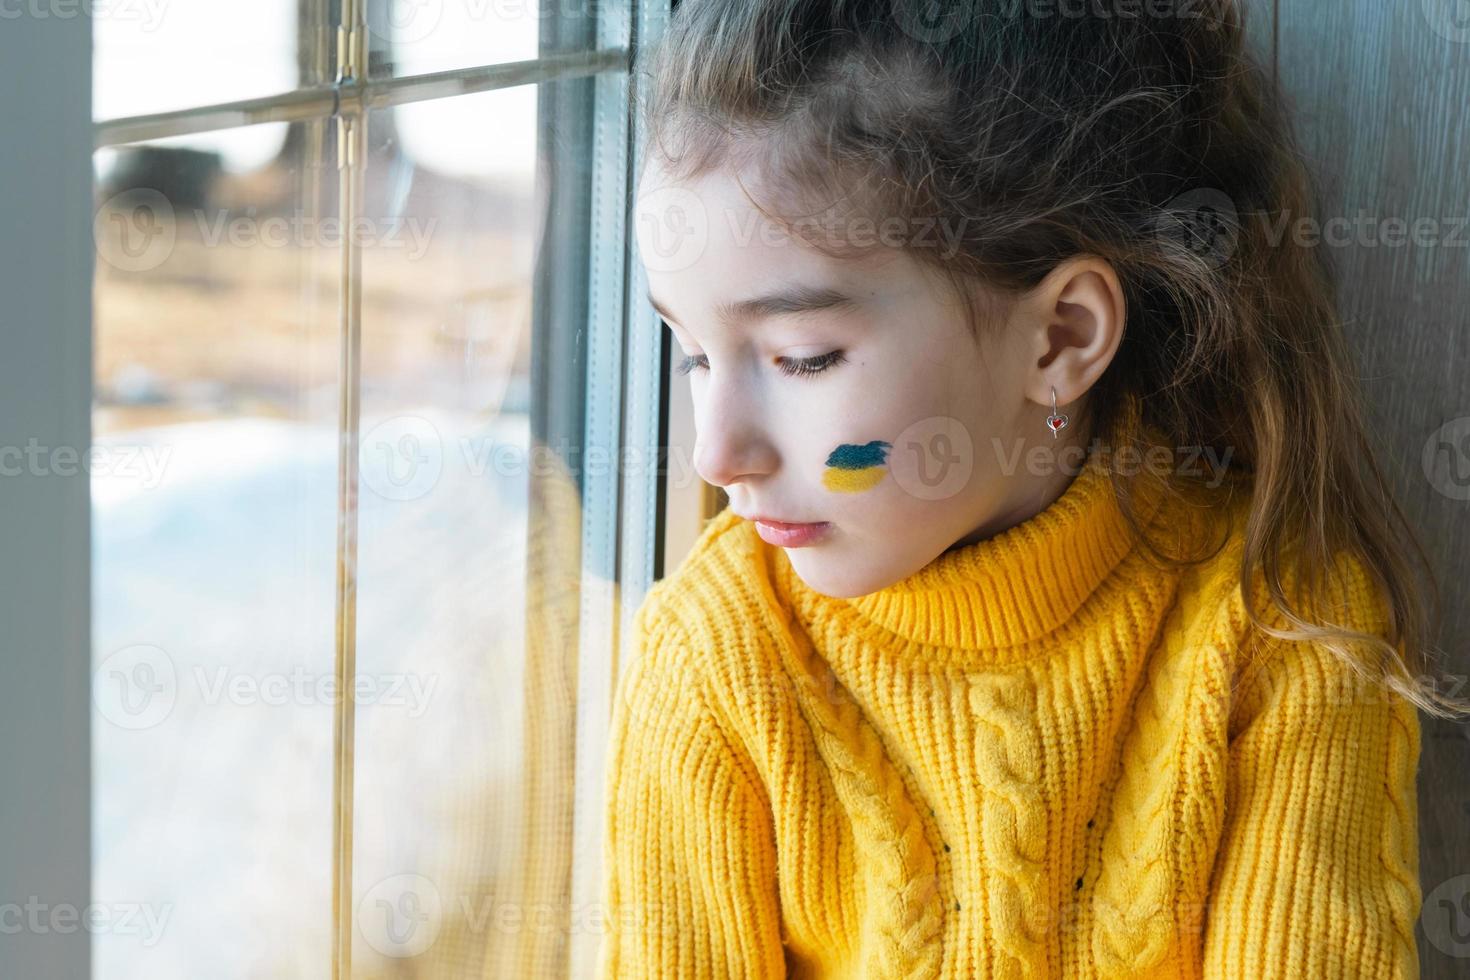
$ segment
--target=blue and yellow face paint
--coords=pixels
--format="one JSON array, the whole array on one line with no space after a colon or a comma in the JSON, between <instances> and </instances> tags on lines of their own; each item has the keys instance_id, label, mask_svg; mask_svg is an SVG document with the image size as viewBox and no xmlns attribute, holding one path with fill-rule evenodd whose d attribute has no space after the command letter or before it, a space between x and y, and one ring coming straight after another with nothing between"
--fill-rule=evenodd
<instances>
[{"instance_id":1,"label":"blue and yellow face paint","mask_svg":"<svg viewBox=\"0 0 1470 980\"><path fill-rule=\"evenodd\" d=\"M887 470L886 461L891 444L881 441L872 441L865 444L841 444L828 455L822 482L827 489L841 493L860 493L875 487L883 478Z\"/></svg>"}]
</instances>

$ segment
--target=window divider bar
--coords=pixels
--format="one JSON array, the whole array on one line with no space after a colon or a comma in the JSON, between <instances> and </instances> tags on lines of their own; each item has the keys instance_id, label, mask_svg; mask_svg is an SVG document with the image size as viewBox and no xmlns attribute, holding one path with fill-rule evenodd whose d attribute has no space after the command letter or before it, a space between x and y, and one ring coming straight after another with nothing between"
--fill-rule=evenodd
<instances>
[{"instance_id":1,"label":"window divider bar","mask_svg":"<svg viewBox=\"0 0 1470 980\"><path fill-rule=\"evenodd\" d=\"M581 634L578 650L573 856L569 894L573 910L599 907L602 897L606 767L613 701L634 614L651 583L658 526L658 443L661 436L661 361L659 325L646 298L646 284L634 250L633 206L642 134L633 104L644 95L645 80L631 67L622 79L599 79L595 167L600 168L600 190L594 200L594 250L605 249L602 283L594 273L587 368L590 378L586 435L590 447L605 447L602 458L619 461L604 480L587 479L588 497L585 510ZM669 18L670 0L630 0L623 20L611 20L603 29L621 33L599 36L599 43L626 42L633 52L657 39ZM569 940L569 977L593 976L597 971L603 931L576 930ZM606 909L616 919L620 910Z\"/></svg>"},{"instance_id":2,"label":"window divider bar","mask_svg":"<svg viewBox=\"0 0 1470 980\"><path fill-rule=\"evenodd\" d=\"M346 235L340 245L339 310L339 416L334 675L340 694L334 708L332 902L332 980L348 980L352 975L352 940L354 933L353 853L355 798L355 718L359 508L358 503L361 406L361 271L362 247L357 235ZM367 114L354 111L337 117L337 160L339 171L339 218L345 227L353 227L361 209L367 149ZM337 83L351 83L359 66L366 64L364 0L342 0L337 49Z\"/></svg>"},{"instance_id":3,"label":"window divider bar","mask_svg":"<svg viewBox=\"0 0 1470 980\"><path fill-rule=\"evenodd\" d=\"M363 111L614 71L627 72L629 55L626 47L610 47L591 51L549 55L532 60L480 66L388 79L358 79L350 76L330 85L313 85L269 96L96 122L93 126L93 149L275 122L298 122L356 111Z\"/></svg>"},{"instance_id":4,"label":"window divider bar","mask_svg":"<svg viewBox=\"0 0 1470 980\"><path fill-rule=\"evenodd\" d=\"M621 466L585 466L576 673L571 792L568 801L572 832L561 884L572 909L593 907L581 904L590 874L600 867L602 781L605 775L610 677L617 654L620 606L618 574L621 539ZM594 83L589 260L584 457L620 461L626 377L625 349L627 288L628 173L630 76L626 74L597 76ZM597 44L633 44L634 12L641 0L599 6ZM566 977L594 976L588 939L600 937L600 932L574 932L566 938Z\"/></svg>"}]
</instances>

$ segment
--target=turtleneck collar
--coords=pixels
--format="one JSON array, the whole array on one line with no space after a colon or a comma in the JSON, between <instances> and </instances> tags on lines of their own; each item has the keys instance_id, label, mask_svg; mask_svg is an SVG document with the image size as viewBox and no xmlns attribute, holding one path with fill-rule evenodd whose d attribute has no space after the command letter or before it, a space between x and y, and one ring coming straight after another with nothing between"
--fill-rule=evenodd
<instances>
[{"instance_id":1,"label":"turtleneck collar","mask_svg":"<svg viewBox=\"0 0 1470 980\"><path fill-rule=\"evenodd\" d=\"M1090 453L1063 493L1035 515L990 537L946 552L908 577L872 594L846 599L828 597L808 588L796 575L783 551L776 558L777 576L797 604L811 613L824 604L842 605L881 628L916 643L962 649L1001 648L1020 645L1055 630L1072 616L1136 544L1134 537L1113 495L1107 454ZM1134 509L1141 524L1146 526L1166 496L1163 481L1143 465L1134 481Z\"/></svg>"}]
</instances>

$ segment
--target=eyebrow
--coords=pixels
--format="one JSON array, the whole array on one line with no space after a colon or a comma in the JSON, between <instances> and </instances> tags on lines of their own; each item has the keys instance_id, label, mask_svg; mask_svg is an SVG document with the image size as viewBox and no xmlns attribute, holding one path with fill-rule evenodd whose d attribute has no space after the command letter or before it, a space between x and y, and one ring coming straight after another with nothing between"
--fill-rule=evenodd
<instances>
[{"instance_id":1,"label":"eyebrow","mask_svg":"<svg viewBox=\"0 0 1470 980\"><path fill-rule=\"evenodd\" d=\"M859 303L854 297L835 289L801 285L764 295L718 306L717 314L721 321L728 325L744 320L840 309L854 309ZM656 298L649 294L649 302L658 313L668 319L676 319Z\"/></svg>"}]
</instances>

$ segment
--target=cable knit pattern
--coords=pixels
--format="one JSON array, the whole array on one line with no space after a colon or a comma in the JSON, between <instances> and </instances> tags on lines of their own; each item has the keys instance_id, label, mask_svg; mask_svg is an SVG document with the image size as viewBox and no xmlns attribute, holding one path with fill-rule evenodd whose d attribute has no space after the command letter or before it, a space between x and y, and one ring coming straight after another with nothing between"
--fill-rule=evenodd
<instances>
[{"instance_id":1,"label":"cable knit pattern","mask_svg":"<svg viewBox=\"0 0 1470 980\"><path fill-rule=\"evenodd\" d=\"M1420 731L1414 707L1364 681L1321 644L1272 639L1251 627L1239 583L1246 493L1175 496L1143 484L1135 508L1155 537L1204 535L1225 545L1207 561L1181 569L1154 562L1134 539L1113 498L1101 457L1091 457L1059 498L1031 518L988 539L947 552L905 580L853 600L824 596L805 586L786 556L727 509L708 523L691 553L643 602L618 690L607 775L606 900L608 915L599 978L1124 978L1402 980L1419 975L1413 927L1419 911L1416 786ZM1361 632L1382 633L1387 613L1360 562L1343 555L1323 610ZM1272 625L1284 625L1255 582L1250 602Z\"/></svg>"},{"instance_id":2,"label":"cable knit pattern","mask_svg":"<svg viewBox=\"0 0 1470 980\"><path fill-rule=\"evenodd\" d=\"M1400 699L1391 706L1388 760L1384 789L1389 807L1380 857L1385 890L1396 912L1391 919L1397 948L1389 956L1391 962L1407 965L1416 962L1417 952L1414 924L1422 898L1418 877L1417 798L1412 791L1420 748L1416 709ZM1418 975L1416 966L1411 974Z\"/></svg>"},{"instance_id":3,"label":"cable knit pattern","mask_svg":"<svg viewBox=\"0 0 1470 980\"><path fill-rule=\"evenodd\" d=\"M1172 926L1168 904L1177 874L1171 863L1171 844L1180 831L1175 808L1180 770L1169 762L1179 756L1182 730L1169 722L1183 712L1192 677L1160 656L1151 663L1148 681L1137 701L1134 726L1124 747L1119 782L1113 805L1114 819L1104 840L1102 870L1098 886L1093 952L1103 977L1135 978L1158 964L1165 954Z\"/></svg>"},{"instance_id":4,"label":"cable knit pattern","mask_svg":"<svg viewBox=\"0 0 1470 980\"><path fill-rule=\"evenodd\" d=\"M822 670L808 643L798 640L782 648L796 652L788 668L802 679L795 687L822 756L833 771L837 793L854 822L854 832L878 871L878 899L870 906L871 916L867 923L877 940L861 975L875 977L932 978L938 976L943 911L938 901L938 880L933 852L927 843L917 813L893 767L850 696L835 685L824 688L818 679Z\"/></svg>"},{"instance_id":5,"label":"cable knit pattern","mask_svg":"<svg viewBox=\"0 0 1470 980\"><path fill-rule=\"evenodd\" d=\"M995 902L990 916L999 956L993 975L1010 980L1045 976L1047 916L1044 867L1047 836L1047 809L1041 782L1041 754L1036 722L1035 689L1028 675L1009 674L976 680L969 690L969 704L977 720L975 757L984 795L981 811L985 858Z\"/></svg>"}]
</instances>

